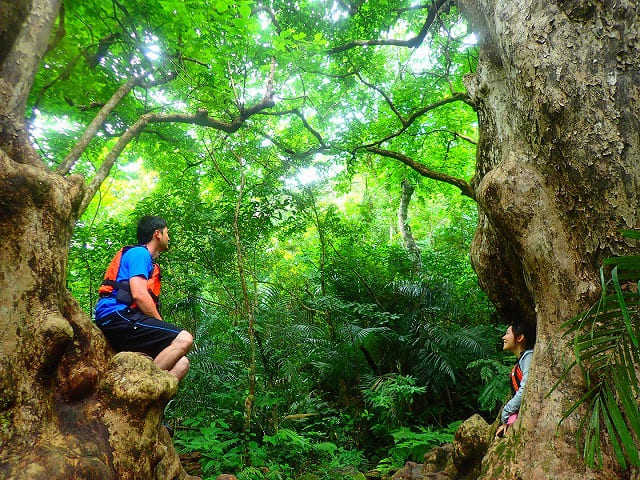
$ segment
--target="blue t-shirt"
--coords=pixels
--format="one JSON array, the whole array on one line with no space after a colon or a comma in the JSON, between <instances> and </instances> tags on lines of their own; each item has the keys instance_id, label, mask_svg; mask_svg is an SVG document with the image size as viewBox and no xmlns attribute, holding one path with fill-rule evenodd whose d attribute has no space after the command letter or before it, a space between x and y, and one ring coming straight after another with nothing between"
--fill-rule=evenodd
<instances>
[{"instance_id":1,"label":"blue t-shirt","mask_svg":"<svg viewBox=\"0 0 640 480\"><path fill-rule=\"evenodd\" d=\"M121 259L120 266L116 280L118 282L129 279L135 276L142 276L148 279L153 271L153 262L150 254L146 247L142 246L137 246L131 248L124 253ZM100 298L96 306L95 313L95 318L98 319L128 307L128 305L121 303L116 300L117 288L113 292L109 297Z\"/></svg>"}]
</instances>

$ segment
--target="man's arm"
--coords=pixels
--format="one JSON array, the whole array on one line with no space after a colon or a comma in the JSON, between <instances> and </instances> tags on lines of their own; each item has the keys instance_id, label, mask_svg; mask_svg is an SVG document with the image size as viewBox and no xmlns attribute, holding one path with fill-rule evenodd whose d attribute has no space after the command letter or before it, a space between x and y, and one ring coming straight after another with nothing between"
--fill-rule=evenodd
<instances>
[{"instance_id":1,"label":"man's arm","mask_svg":"<svg viewBox=\"0 0 640 480\"><path fill-rule=\"evenodd\" d=\"M147 289L147 279L141 276L134 276L129 279L129 284L132 296L137 308L143 313L149 316L162 320L162 318L159 313L156 305L149 293Z\"/></svg>"}]
</instances>

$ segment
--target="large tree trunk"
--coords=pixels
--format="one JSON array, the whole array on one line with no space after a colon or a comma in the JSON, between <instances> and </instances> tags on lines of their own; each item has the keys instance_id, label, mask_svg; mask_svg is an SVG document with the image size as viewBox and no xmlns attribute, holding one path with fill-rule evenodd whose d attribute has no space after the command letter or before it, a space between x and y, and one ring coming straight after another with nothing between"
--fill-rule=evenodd
<instances>
[{"instance_id":1,"label":"large tree trunk","mask_svg":"<svg viewBox=\"0 0 640 480\"><path fill-rule=\"evenodd\" d=\"M535 479L591 479L626 478L616 469L605 445L605 468L598 472L586 468L574 439L579 416L573 415L558 428L558 423L565 411L583 392L579 374L570 377L546 399L572 354L561 337L561 324L590 305L599 294L598 266L604 256L629 252L630 248L617 233L622 228L638 228L640 167L640 16L638 2L559 0L544 1L462 0L458 2L480 36L480 57L477 72L467 79L467 87L478 108L481 135L478 147L476 189L481 217L472 248L472 260L484 287L508 320L520 317L536 320L538 338L520 419L505 440L494 442L483 462L483 479L506 478Z\"/></svg>"},{"instance_id":2,"label":"large tree trunk","mask_svg":"<svg viewBox=\"0 0 640 480\"><path fill-rule=\"evenodd\" d=\"M121 353L114 356L101 334L65 288L68 248L85 192L85 180L75 176L64 178L49 171L29 142L24 126L24 108L35 70L45 48L58 5L57 1L34 0L15 2L0 2L0 101L0 477L4 479L177 479L186 477L161 420L164 407L177 390L177 378L156 368L151 359L140 354Z\"/></svg>"}]
</instances>

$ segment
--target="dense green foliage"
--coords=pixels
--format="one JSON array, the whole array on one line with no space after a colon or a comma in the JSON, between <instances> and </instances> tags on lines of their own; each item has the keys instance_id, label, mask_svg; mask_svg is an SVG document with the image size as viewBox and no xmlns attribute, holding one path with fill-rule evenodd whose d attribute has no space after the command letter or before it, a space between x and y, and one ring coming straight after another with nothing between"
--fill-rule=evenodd
<instances>
[{"instance_id":1,"label":"dense green foliage","mask_svg":"<svg viewBox=\"0 0 640 480\"><path fill-rule=\"evenodd\" d=\"M456 423L477 411L495 415L506 385L504 356L497 347L502 332L470 266L467 254L476 223L476 206L454 178L465 184L474 173L476 115L466 101L462 78L476 66L474 41L456 10L440 9L432 19L430 7L383 0L353 3L314 1L289 2L138 0L105 2L66 0L64 11L64 36L46 56L31 96L31 130L35 144L54 167L61 164L92 118L127 80L137 78L135 86L109 115L71 171L90 176L104 165L122 137L144 115L157 115L124 150L76 228L70 255L68 286L88 314L94 309L97 288L107 263L122 244L134 243L134 222L142 214L163 215L170 224L171 250L159 258L163 271L163 316L195 334L190 373L165 413L180 448L202 452L206 478L229 470L246 479L286 479L312 472L322 478L353 478L348 467L386 472L411 458L417 461L428 448L451 439ZM397 217L403 178L415 186L408 222L422 254L419 269L404 245ZM350 44L363 39L381 40L379 44ZM424 37L417 35L429 21L432 29Z\"/></svg>"},{"instance_id":2,"label":"dense green foliage","mask_svg":"<svg viewBox=\"0 0 640 480\"><path fill-rule=\"evenodd\" d=\"M143 199L120 223L113 220L79 225L76 230L77 244L92 247L72 249L70 284L77 298L86 299L86 309L91 309L90 292L97 290L99 272L88 279L87 271L100 272L121 243L130 243L136 216L153 210L168 217L171 227L172 249L160 258L164 281L164 317L195 333L197 346L191 354L192 369L166 412L168 422L175 428L178 447L203 452L205 472L212 475L225 471L243 471L250 467L269 468L271 478L293 478L306 470L335 479L335 469L346 465L385 472L411 458L419 461L426 448L453 438L449 424L478 411L495 414L508 389L503 355L496 356L501 329L484 326L491 323L491 308L479 290L466 253L474 225L472 212L465 224L457 209L450 213L454 223L444 222L423 243L424 272L414 276L409 256L396 237L390 239L377 230L389 231L390 223L360 221L343 213L352 209L364 212L371 207L371 218L391 218L395 205L354 205L359 190L356 183L348 194L352 199L332 198L317 185L296 193L274 211L272 221L246 219L247 232L254 228L262 233L244 237L256 327L256 387L250 432L243 431L251 351L231 232L228 222L234 208L233 202L193 203L185 208L193 191L177 190ZM504 366L493 377L482 373L478 358ZM328 247L323 260L319 228ZM165 204L161 211L149 209L148 204ZM286 213L295 204L296 216Z\"/></svg>"}]
</instances>

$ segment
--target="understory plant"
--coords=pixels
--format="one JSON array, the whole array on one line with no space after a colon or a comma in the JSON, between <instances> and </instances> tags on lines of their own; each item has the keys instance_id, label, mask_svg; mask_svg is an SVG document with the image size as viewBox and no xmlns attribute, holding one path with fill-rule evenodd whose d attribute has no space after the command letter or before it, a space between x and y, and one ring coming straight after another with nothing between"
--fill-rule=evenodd
<instances>
[{"instance_id":1,"label":"understory plant","mask_svg":"<svg viewBox=\"0 0 640 480\"><path fill-rule=\"evenodd\" d=\"M495 358L483 358L473 361L468 365L468 369L474 371L478 371L483 387L478 398L478 403L481 409L494 414L500 407L509 394L510 388L508 381L510 371L513 365L513 359L503 355L499 359Z\"/></svg>"},{"instance_id":2,"label":"understory plant","mask_svg":"<svg viewBox=\"0 0 640 480\"><path fill-rule=\"evenodd\" d=\"M577 366L585 382L585 392L565 413L561 422L582 406L586 407L576 439L583 444L583 454L587 464L593 467L602 465L602 438L606 432L617 461L625 470L629 464L640 467L640 454L638 450L638 440L640 436L640 411L637 398L640 394L640 381L637 374L640 369L640 298L638 294L638 279L640 275L640 256L630 255L605 259L600 271L602 293L599 301L588 310L565 323L566 336L571 338L575 359L568 367L558 383ZM623 236L640 240L640 231L626 231Z\"/></svg>"}]
</instances>

